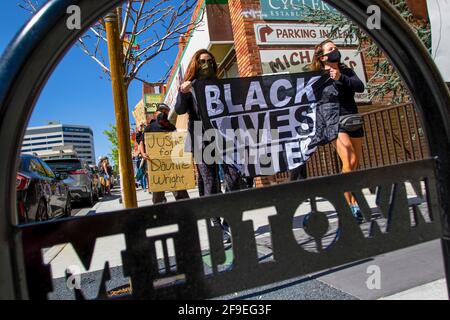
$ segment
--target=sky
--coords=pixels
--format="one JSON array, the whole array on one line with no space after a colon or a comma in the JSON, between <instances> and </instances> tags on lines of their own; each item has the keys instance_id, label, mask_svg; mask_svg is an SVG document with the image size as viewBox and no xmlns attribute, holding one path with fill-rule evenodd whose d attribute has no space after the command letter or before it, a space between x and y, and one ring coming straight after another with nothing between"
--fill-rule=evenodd
<instances>
[{"instance_id":1,"label":"sky","mask_svg":"<svg viewBox=\"0 0 450 320\"><path fill-rule=\"evenodd\" d=\"M94 133L95 152L97 157L110 154L111 145L102 131L109 129L110 124L115 124L115 118L111 84L108 77L103 74L100 67L77 47L73 47L66 55L55 70L42 92L35 107L28 126L38 126L45 125L50 121L57 121L63 124L90 126ZM4 50L31 16L28 12L18 7L18 3L22 0L0 0L0 7L0 54L3 54ZM157 57L148 64L140 75L148 81L158 81L167 71L167 63L172 66L179 48L175 47L171 50ZM134 107L142 97L142 83L136 80L131 85L128 92L129 98L130 122L133 118L131 112Z\"/></svg>"}]
</instances>

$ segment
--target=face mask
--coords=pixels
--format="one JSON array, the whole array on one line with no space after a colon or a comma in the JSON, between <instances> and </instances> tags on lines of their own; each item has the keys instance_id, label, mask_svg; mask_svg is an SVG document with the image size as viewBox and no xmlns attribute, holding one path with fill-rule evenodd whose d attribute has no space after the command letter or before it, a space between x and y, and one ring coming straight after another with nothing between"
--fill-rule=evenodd
<instances>
[{"instance_id":1,"label":"face mask","mask_svg":"<svg viewBox=\"0 0 450 320\"><path fill-rule=\"evenodd\" d=\"M341 61L341 55L340 51L336 49L337 50L334 50L327 55L328 57L327 63L328 62L333 63L337 63Z\"/></svg>"},{"instance_id":2,"label":"face mask","mask_svg":"<svg viewBox=\"0 0 450 320\"><path fill-rule=\"evenodd\" d=\"M200 80L205 80L210 79L215 77L215 73L214 68L212 62L208 62L200 66L200 70L197 73L197 79Z\"/></svg>"},{"instance_id":3,"label":"face mask","mask_svg":"<svg viewBox=\"0 0 450 320\"><path fill-rule=\"evenodd\" d=\"M164 125L167 123L168 119L168 115L164 113L160 113L157 117L157 120L159 124Z\"/></svg>"}]
</instances>

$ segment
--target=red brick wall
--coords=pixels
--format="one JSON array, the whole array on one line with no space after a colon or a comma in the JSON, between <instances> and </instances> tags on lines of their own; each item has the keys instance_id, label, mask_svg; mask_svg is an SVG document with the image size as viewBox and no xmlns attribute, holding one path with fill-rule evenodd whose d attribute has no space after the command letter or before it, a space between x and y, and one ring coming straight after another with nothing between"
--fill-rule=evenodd
<instances>
[{"instance_id":1,"label":"red brick wall","mask_svg":"<svg viewBox=\"0 0 450 320\"><path fill-rule=\"evenodd\" d=\"M229 6L234 38L236 54L239 72L241 77L245 77L256 76L262 74L261 62L259 52L259 48L256 43L256 39L254 31L254 23L260 22L253 19L255 18L248 18L243 15L243 12L250 10L254 10L256 11L260 10L260 5L259 0L229 0Z\"/></svg>"},{"instance_id":2,"label":"red brick wall","mask_svg":"<svg viewBox=\"0 0 450 320\"><path fill-rule=\"evenodd\" d=\"M363 57L363 64L364 62L366 76L368 82L375 74L376 70L375 63L376 63L378 59L374 59L370 57L369 57L364 51L362 55ZM387 105L391 104L392 99L394 95L390 93L383 98L376 98L372 99L371 104L376 107L380 105L386 106ZM384 79L380 79L373 82L375 84L382 84L384 81ZM383 60L387 58L383 55L381 59ZM375 108L367 108L369 109L364 111L368 111ZM368 48L366 47L368 46L363 44L363 48Z\"/></svg>"},{"instance_id":3,"label":"red brick wall","mask_svg":"<svg viewBox=\"0 0 450 320\"><path fill-rule=\"evenodd\" d=\"M228 0L237 61L239 73L241 77L247 77L260 75L263 73L259 51L260 47L256 43L256 38L254 28L254 23L265 23L261 19L245 16L243 12L253 11L260 12L260 0ZM286 180L289 175L283 174L272 177L264 177L256 180L257 186L268 185L281 182ZM366 76L368 81L375 73L375 68L373 60L363 53L363 62L365 66ZM367 111L374 108L378 108L381 105L385 105L391 102L392 95L387 95L386 97L372 101L374 107L365 108L361 111ZM188 32L185 38L181 38L178 55L175 61L174 66L178 64L186 43ZM290 47L284 46L264 46L264 49L269 49L273 50L282 49L290 49ZM204 0L199 0L197 6L193 19L194 19L200 10ZM174 67L169 79L169 84L173 77L176 69ZM280 23L290 23L287 21L280 21ZM377 81L382 84L383 79ZM421 1L423 10L423 1ZM299 47L291 47L294 49Z\"/></svg>"},{"instance_id":4,"label":"red brick wall","mask_svg":"<svg viewBox=\"0 0 450 320\"><path fill-rule=\"evenodd\" d=\"M238 65L238 69L241 77L247 77L261 75L262 71L261 61L259 53L259 48L256 42L256 37L254 31L254 24L264 22L263 20L257 18L244 16L243 12L250 11L260 11L260 0L228 0L236 52L236 57ZM413 13L419 18L426 16L426 0L416 0L412 1L408 0L408 4ZM366 74L368 81L375 73L375 67L372 60L363 53L363 60L365 64ZM179 52L173 66L178 64L188 39L191 30L189 30L184 37L180 37ZM376 99L371 102L375 105L385 105L391 102L392 95L388 95L382 99ZM191 22L193 22L202 7L204 0L199 0L193 16ZM264 49L289 49L285 46L271 46L269 47L264 47ZM172 80L176 69L174 67L167 83ZM382 83L382 78L377 82Z\"/></svg>"},{"instance_id":5,"label":"red brick wall","mask_svg":"<svg viewBox=\"0 0 450 320\"><path fill-rule=\"evenodd\" d=\"M261 64L261 60L259 52L260 49L267 50L283 50L300 48L297 46L265 46L261 49L256 43L256 36L254 30L254 23L264 23L264 20L252 17L245 17L242 12L251 11L260 11L260 0L229 0L229 5L234 37L236 52L236 56L239 72L241 77L247 77L260 75L263 73ZM363 61L365 65L367 80L369 80L375 73L373 61L363 54ZM391 96L387 96L383 99L372 101L376 104L385 104L391 100ZM289 21L280 21L280 23L289 23ZM302 49L307 49L309 46L302 46ZM383 81L379 80L380 84Z\"/></svg>"},{"instance_id":6,"label":"red brick wall","mask_svg":"<svg viewBox=\"0 0 450 320\"><path fill-rule=\"evenodd\" d=\"M407 4L411 11L414 17L418 19L428 20L428 16L427 5L426 0L407 0Z\"/></svg>"},{"instance_id":7,"label":"red brick wall","mask_svg":"<svg viewBox=\"0 0 450 320\"><path fill-rule=\"evenodd\" d=\"M166 90L166 86L161 84L155 84L143 83L143 96L146 94L155 94L156 92L156 87L159 87L159 93L164 94Z\"/></svg>"}]
</instances>

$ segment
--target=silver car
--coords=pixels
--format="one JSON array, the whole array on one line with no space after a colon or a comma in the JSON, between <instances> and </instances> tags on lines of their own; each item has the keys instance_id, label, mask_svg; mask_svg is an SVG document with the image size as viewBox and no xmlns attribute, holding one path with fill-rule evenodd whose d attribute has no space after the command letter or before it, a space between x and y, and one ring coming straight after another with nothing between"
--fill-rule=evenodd
<instances>
[{"instance_id":1,"label":"silver car","mask_svg":"<svg viewBox=\"0 0 450 320\"><path fill-rule=\"evenodd\" d=\"M58 173L62 176L64 176L64 181L69 187L72 201L81 201L85 202L91 207L97 199L98 201L98 190L95 186L95 178L92 173L88 164L80 159L51 159L44 161L50 166L53 171Z\"/></svg>"}]
</instances>

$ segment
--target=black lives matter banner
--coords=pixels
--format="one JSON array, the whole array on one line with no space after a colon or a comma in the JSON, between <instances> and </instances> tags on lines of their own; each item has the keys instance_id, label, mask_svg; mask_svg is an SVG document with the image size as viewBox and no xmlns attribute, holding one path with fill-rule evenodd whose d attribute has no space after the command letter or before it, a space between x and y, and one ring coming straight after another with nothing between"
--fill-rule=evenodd
<instances>
[{"instance_id":1,"label":"black lives matter banner","mask_svg":"<svg viewBox=\"0 0 450 320\"><path fill-rule=\"evenodd\" d=\"M337 100L337 92L328 73L318 72L232 79L199 81L194 82L195 98L206 134L203 140L210 141L203 149L203 161L210 162L210 157L214 158L216 163L224 163L236 166L246 176L272 175L276 173L289 171L305 164L320 145L328 143L338 137L339 107Z\"/></svg>"}]
</instances>

